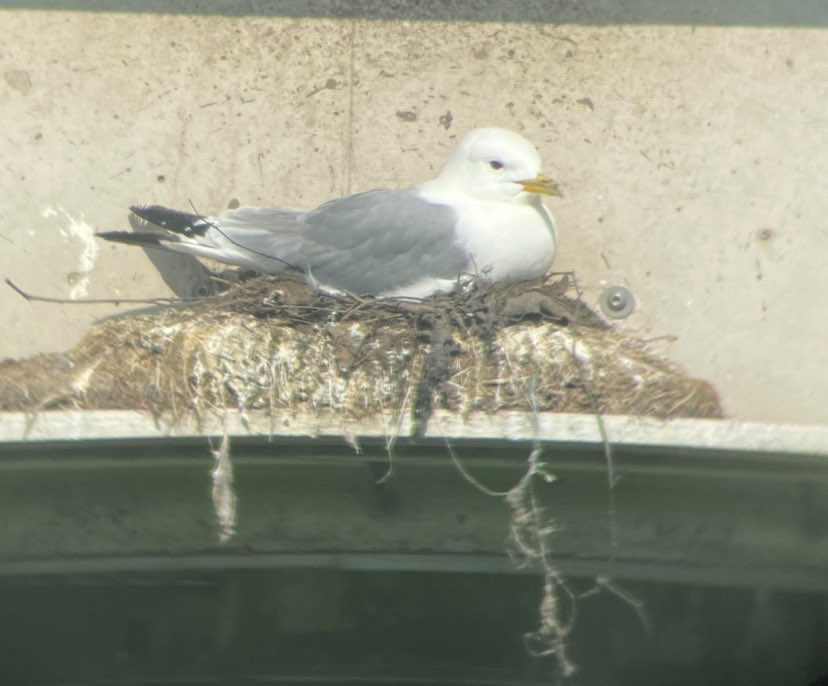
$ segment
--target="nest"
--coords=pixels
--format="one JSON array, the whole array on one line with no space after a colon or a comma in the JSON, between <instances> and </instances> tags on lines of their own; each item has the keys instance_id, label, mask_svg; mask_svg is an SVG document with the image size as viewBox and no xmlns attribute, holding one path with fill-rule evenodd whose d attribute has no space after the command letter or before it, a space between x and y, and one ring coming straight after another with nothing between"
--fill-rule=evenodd
<instances>
[{"instance_id":1,"label":"nest","mask_svg":"<svg viewBox=\"0 0 828 686\"><path fill-rule=\"evenodd\" d=\"M259 277L242 282L220 295L151 312L126 315L97 324L71 352L0 362L0 410L85 409L142 409L173 420L229 410L268 412L273 419L297 411L331 410L351 419L382 413L413 412L415 426L423 427L434 408L464 413L510 410L643 415L659 417L722 417L722 410L715 389L707 382L691 378L656 353L647 342L626 336L609 327L574 295L567 276L507 286L471 282L450 295L414 302L332 297L315 292L296 274L273 278Z\"/></svg>"}]
</instances>

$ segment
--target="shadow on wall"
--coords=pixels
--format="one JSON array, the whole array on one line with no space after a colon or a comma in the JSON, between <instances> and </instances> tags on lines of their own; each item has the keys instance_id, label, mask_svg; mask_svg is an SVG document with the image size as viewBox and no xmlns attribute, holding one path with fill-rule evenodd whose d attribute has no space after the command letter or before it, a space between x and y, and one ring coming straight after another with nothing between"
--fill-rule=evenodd
<instances>
[{"instance_id":1,"label":"shadow on wall","mask_svg":"<svg viewBox=\"0 0 828 686\"><path fill-rule=\"evenodd\" d=\"M210 270L200 262L192 255L151 248L144 248L145 254L155 267L168 287L180 298L204 297L215 294L218 290L216 286L216 282L212 280ZM151 232L165 235L164 231L140 220L133 214L129 214L129 223L134 232Z\"/></svg>"},{"instance_id":2,"label":"shadow on wall","mask_svg":"<svg viewBox=\"0 0 828 686\"><path fill-rule=\"evenodd\" d=\"M793 0L789 3L778 0L705 0L689 3L684 0L523 0L519 3L500 0L329 0L221 0L180 0L173 5L167 0L0 0L0 9L33 9L190 14L246 15L300 17L331 17L382 20L413 20L604 24L726 25L828 27L828 4L823 0Z\"/></svg>"}]
</instances>

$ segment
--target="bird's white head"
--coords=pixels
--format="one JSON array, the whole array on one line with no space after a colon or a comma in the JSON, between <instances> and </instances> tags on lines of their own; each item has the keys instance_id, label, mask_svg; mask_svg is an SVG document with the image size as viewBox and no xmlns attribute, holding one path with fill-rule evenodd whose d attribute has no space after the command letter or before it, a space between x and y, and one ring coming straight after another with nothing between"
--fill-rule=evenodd
<instances>
[{"instance_id":1,"label":"bird's white head","mask_svg":"<svg viewBox=\"0 0 828 686\"><path fill-rule=\"evenodd\" d=\"M541 160L538 151L530 142L520 135L505 129L492 127L475 129L464 136L438 178L440 184L451 185L467 194L486 199L511 200L517 202L537 202L536 194L561 196L560 191L556 183L541 173Z\"/></svg>"}]
</instances>

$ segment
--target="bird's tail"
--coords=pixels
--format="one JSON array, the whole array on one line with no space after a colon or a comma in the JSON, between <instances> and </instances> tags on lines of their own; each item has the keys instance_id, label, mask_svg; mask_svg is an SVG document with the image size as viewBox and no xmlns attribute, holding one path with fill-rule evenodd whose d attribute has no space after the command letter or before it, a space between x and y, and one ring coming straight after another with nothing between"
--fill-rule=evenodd
<instances>
[{"instance_id":1,"label":"bird's tail","mask_svg":"<svg viewBox=\"0 0 828 686\"><path fill-rule=\"evenodd\" d=\"M211 224L207 219L199 215L155 205L148 206L131 206L131 211L139 218L151 224L164 229L169 233L149 231L118 231L98 232L97 236L106 240L145 247L166 248L171 249L185 237L194 237L203 236Z\"/></svg>"},{"instance_id":2,"label":"bird's tail","mask_svg":"<svg viewBox=\"0 0 828 686\"><path fill-rule=\"evenodd\" d=\"M151 247L164 248L162 241L169 243L176 239L160 233L123 231L109 231L107 232L99 232L95 234L98 237L110 241L146 247Z\"/></svg>"},{"instance_id":3,"label":"bird's tail","mask_svg":"<svg viewBox=\"0 0 828 686\"><path fill-rule=\"evenodd\" d=\"M148 206L133 206L129 209L136 215L145 221L173 232L189 236L196 235L203 235L211 225L205 217L195 214L178 210L169 209L158 205L150 205Z\"/></svg>"},{"instance_id":4,"label":"bird's tail","mask_svg":"<svg viewBox=\"0 0 828 686\"><path fill-rule=\"evenodd\" d=\"M255 238L268 230L271 223L261 219L262 210L250 210L259 223L232 222L227 226L222 224L223 220L216 220L195 214L158 206L134 206L130 208L135 216L147 222L147 228L138 227L130 218L136 231L109 231L95 234L102 239L149 248L157 248L206 258L258 271L277 272L286 267L294 266L288 259L263 252L269 249L267 245L261 250L255 249ZM274 208L268 216L273 215L284 222L295 223L296 212ZM252 234L253 240L245 235ZM243 235L234 236L237 231Z\"/></svg>"}]
</instances>

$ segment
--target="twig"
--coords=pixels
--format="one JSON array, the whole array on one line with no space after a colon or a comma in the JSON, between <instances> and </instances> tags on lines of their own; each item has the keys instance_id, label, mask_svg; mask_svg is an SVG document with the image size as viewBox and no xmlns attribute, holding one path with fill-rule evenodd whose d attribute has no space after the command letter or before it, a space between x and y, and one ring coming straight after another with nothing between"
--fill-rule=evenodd
<instances>
[{"instance_id":1,"label":"twig","mask_svg":"<svg viewBox=\"0 0 828 686\"><path fill-rule=\"evenodd\" d=\"M581 383L597 422L599 433L602 439L608 471L608 478L610 490L614 488L617 482L615 474L612 446L608 439L606 428L597 400L588 383L580 360L575 351L575 346L580 336L577 320L580 315L580 308L583 302L581 289L573 272L569 274L576 293L576 314L575 321L571 322L572 328L575 335L574 339L572 355L579 373Z\"/></svg>"},{"instance_id":2,"label":"twig","mask_svg":"<svg viewBox=\"0 0 828 686\"><path fill-rule=\"evenodd\" d=\"M532 413L532 424L534 432L533 447L529 456L527 469L516 485L504 492L495 491L487 487L466 470L441 427L447 449L455 466L463 478L486 495L504 498L512 511L511 539L523 556L523 564L537 562L543 571L544 581L539 612L539 625L536 630L525 635L527 650L535 657L555 656L563 676L570 676L577 670L567 653L567 639L575 620L576 609L574 596L550 561L551 554L545 538L555 530L554 526L544 524L543 509L537 497L533 483L534 477L540 476L548 483L555 479L546 470L542 459L543 449L540 434L534 377L524 392ZM564 617L561 592L570 600L568 617Z\"/></svg>"},{"instance_id":3,"label":"twig","mask_svg":"<svg viewBox=\"0 0 828 686\"><path fill-rule=\"evenodd\" d=\"M225 427L224 433L219 448L214 449L210 440L211 451L214 458L214 466L211 472L212 483L211 496L218 527L219 542L224 545L233 537L236 531L236 516L237 498L234 486L233 466L231 461L230 440Z\"/></svg>"},{"instance_id":4,"label":"twig","mask_svg":"<svg viewBox=\"0 0 828 686\"><path fill-rule=\"evenodd\" d=\"M499 497L507 497L517 486L503 492L495 491L490 489L479 481L470 473L466 469L460 461L453 448L453 447L441 428L440 432L444 434L444 440L449 453L454 464L463 478L483 493L490 496Z\"/></svg>"},{"instance_id":5,"label":"twig","mask_svg":"<svg viewBox=\"0 0 828 686\"><path fill-rule=\"evenodd\" d=\"M582 294L578 283L573 272L571 279L576 293L576 321L572 321L573 337L573 347L571 353L579 375L579 379L589 402L592 411L595 417L598 430L602 441L607 469L607 481L608 485L607 502L607 507L610 541L613 551L618 547L614 488L619 480L615 472L614 457L612 445L609 441L605 423L596 398L589 384L582 364L577 354L576 349L580 334L577 321L582 300Z\"/></svg>"},{"instance_id":6,"label":"twig","mask_svg":"<svg viewBox=\"0 0 828 686\"><path fill-rule=\"evenodd\" d=\"M153 298L142 299L120 298L116 299L106 298L76 299L57 298L32 294L25 291L19 287L8 278L5 278L5 283L27 301L32 302L41 302L59 304L80 304L84 305L93 304L140 304L173 305L203 300L203 298Z\"/></svg>"},{"instance_id":7,"label":"twig","mask_svg":"<svg viewBox=\"0 0 828 686\"><path fill-rule=\"evenodd\" d=\"M648 635L652 634L653 628L645 609L645 602L631 592L618 586L616 582L610 577L604 575L600 575L595 578L595 585L591 588L577 595L578 599L581 599L596 595L605 590L631 606L638 617L645 631Z\"/></svg>"},{"instance_id":8,"label":"twig","mask_svg":"<svg viewBox=\"0 0 828 686\"><path fill-rule=\"evenodd\" d=\"M540 625L537 631L529 633L525 637L529 650L538 656L554 655L564 676L569 678L576 670L575 664L568 658L566 640L575 621L576 608L573 595L549 560L551 556L547 546L546 536L552 528L544 525L541 506L538 501L533 484L532 476L541 475L547 482L549 478L540 460L543 451L540 439L537 401L535 390L535 380L533 376L528 385L527 393L532 414L532 422L534 434L533 447L529 459L529 469L525 477L525 490L530 506L527 514L531 519L531 529L534 539L534 555L542 567L544 575L544 586L540 609ZM570 612L568 619L563 619L559 593L559 589L563 590L570 599ZM532 641L540 643L540 650L532 649Z\"/></svg>"},{"instance_id":9,"label":"twig","mask_svg":"<svg viewBox=\"0 0 828 686\"><path fill-rule=\"evenodd\" d=\"M386 452L388 459L388 466L384 475L375 482L376 485L382 485L391 478L393 474L395 461L394 448L401 431L402 423L405 417L410 391L410 384L408 384L399 410L399 414L397 418L394 433L390 435L386 435ZM382 413L384 425L384 407Z\"/></svg>"}]
</instances>

